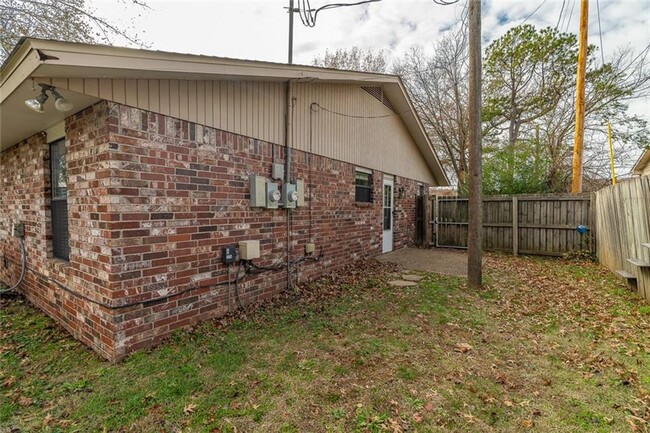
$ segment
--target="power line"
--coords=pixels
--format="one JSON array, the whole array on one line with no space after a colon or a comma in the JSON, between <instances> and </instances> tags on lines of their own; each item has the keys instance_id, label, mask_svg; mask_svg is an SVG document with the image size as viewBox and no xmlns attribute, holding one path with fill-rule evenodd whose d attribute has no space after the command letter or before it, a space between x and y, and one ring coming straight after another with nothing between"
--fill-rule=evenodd
<instances>
[{"instance_id":1,"label":"power line","mask_svg":"<svg viewBox=\"0 0 650 433\"><path fill-rule=\"evenodd\" d=\"M309 0L299 0L298 13L303 25L310 27L315 27L318 14L323 10L331 9L335 8L355 6L370 3L381 1L382 0L365 0L352 3L334 3L325 5L315 9L312 9ZM293 14L293 11L289 12Z\"/></svg>"},{"instance_id":2,"label":"power line","mask_svg":"<svg viewBox=\"0 0 650 433\"><path fill-rule=\"evenodd\" d=\"M529 19L545 4L546 0L544 0L531 14L520 23L520 25L523 25Z\"/></svg>"},{"instance_id":3,"label":"power line","mask_svg":"<svg viewBox=\"0 0 650 433\"><path fill-rule=\"evenodd\" d=\"M601 23L600 13L599 0L596 1L597 5L597 8L598 26L599 31L600 47L602 63L603 67L605 65L604 52Z\"/></svg>"},{"instance_id":4,"label":"power line","mask_svg":"<svg viewBox=\"0 0 650 433\"><path fill-rule=\"evenodd\" d=\"M463 10L461 16L461 20L460 27L462 28L467 26L467 22L468 14L469 10L467 2L471 0L466 0L466 1L463 6Z\"/></svg>"},{"instance_id":5,"label":"power line","mask_svg":"<svg viewBox=\"0 0 650 433\"><path fill-rule=\"evenodd\" d=\"M355 6L382 1L380 0L365 0L352 3L334 3L325 5L315 9L311 7L310 0L299 0L297 10L290 10L289 13L298 12L300 18L303 25L307 27L315 27L317 18L319 13L324 10L345 7ZM440 5L447 6L455 4L459 2L459 0L433 0L434 3Z\"/></svg>"},{"instance_id":6,"label":"power line","mask_svg":"<svg viewBox=\"0 0 650 433\"><path fill-rule=\"evenodd\" d=\"M568 32L569 27L571 20L575 4L575 0L573 0L571 9L570 13L567 18L566 23L565 33Z\"/></svg>"},{"instance_id":7,"label":"power line","mask_svg":"<svg viewBox=\"0 0 650 433\"><path fill-rule=\"evenodd\" d=\"M344 117L350 118L363 119L375 119L391 117L398 115L396 113L385 115L371 116L355 115L334 111L321 106L315 102L311 104L310 109L315 112L318 110L313 110L314 105L319 108L319 109L329 113ZM411 110L406 110L409 111Z\"/></svg>"},{"instance_id":8,"label":"power line","mask_svg":"<svg viewBox=\"0 0 650 433\"><path fill-rule=\"evenodd\" d=\"M559 26L562 18L563 13L566 2L566 0L563 0L561 10L559 15L558 20L556 24L555 28L557 31Z\"/></svg>"}]
</instances>

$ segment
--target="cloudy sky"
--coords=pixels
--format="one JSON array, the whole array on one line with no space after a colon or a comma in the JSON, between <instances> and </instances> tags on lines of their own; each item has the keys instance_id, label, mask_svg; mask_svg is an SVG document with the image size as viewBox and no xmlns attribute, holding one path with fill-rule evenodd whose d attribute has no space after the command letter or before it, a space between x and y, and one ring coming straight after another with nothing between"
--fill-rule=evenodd
<instances>
[{"instance_id":1,"label":"cloudy sky","mask_svg":"<svg viewBox=\"0 0 650 433\"><path fill-rule=\"evenodd\" d=\"M239 58L285 62L287 58L288 16L287 12L288 0L242 1L211 0L193 1L145 0L152 10L146 11L117 7L115 1L90 0L91 4L102 14L119 23L127 16L142 15L134 21L144 40L150 43L152 49ZM303 27L296 14L294 59L295 63L310 63L314 56L327 49L346 48L356 45L363 48L384 49L397 56L416 43L430 49L446 30L458 23L464 12L464 1L448 6L437 5L433 0L408 1L400 0L384 0L373 4L327 10L320 13L315 28ZM540 26L557 26L561 29L576 32L579 19L579 0L548 0L526 1L483 0L482 27L485 44L500 36L510 28L525 22ZM599 0L603 46L606 57L619 47L630 45L640 51L650 42L650 0ZM589 23L590 43L600 46L597 1L591 0L590 4ZM335 1L311 0L313 9ZM352 3L356 0L335 0L344 3Z\"/></svg>"}]
</instances>

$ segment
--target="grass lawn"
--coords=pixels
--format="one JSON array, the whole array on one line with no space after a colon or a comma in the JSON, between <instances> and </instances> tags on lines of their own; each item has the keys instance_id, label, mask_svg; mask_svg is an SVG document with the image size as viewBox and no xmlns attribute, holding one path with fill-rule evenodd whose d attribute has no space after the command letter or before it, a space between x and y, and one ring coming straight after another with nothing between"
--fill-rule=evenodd
<instances>
[{"instance_id":1,"label":"grass lawn","mask_svg":"<svg viewBox=\"0 0 650 433\"><path fill-rule=\"evenodd\" d=\"M556 259L486 255L484 291L469 291L464 279L429 274L415 287L395 289L386 284L397 269L374 261L357 264L361 270L332 279L324 279L303 288L302 298L265 307L232 321L203 323L191 330L179 332L157 348L132 355L117 365L108 364L56 327L53 322L19 298L0 300L0 432L94 432L99 431L178 432L463 432L602 432L647 431L650 420L650 307L625 290L622 284L596 264Z\"/></svg>"}]
</instances>

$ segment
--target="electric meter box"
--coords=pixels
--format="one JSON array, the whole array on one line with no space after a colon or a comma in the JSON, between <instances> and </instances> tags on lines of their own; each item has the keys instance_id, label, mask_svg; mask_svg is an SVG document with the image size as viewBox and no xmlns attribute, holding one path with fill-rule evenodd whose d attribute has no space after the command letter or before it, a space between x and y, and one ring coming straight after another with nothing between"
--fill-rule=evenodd
<instances>
[{"instance_id":1,"label":"electric meter box","mask_svg":"<svg viewBox=\"0 0 650 433\"><path fill-rule=\"evenodd\" d=\"M222 249L222 263L225 264L231 264L235 262L237 253L236 248L235 246L227 246L223 248Z\"/></svg>"},{"instance_id":2,"label":"electric meter box","mask_svg":"<svg viewBox=\"0 0 650 433\"><path fill-rule=\"evenodd\" d=\"M265 188L266 193L265 194L266 203L266 207L270 209L277 209L279 206L282 197L277 183L267 182Z\"/></svg>"},{"instance_id":3,"label":"electric meter box","mask_svg":"<svg viewBox=\"0 0 650 433\"><path fill-rule=\"evenodd\" d=\"M295 184L285 183L282 187L282 203L285 208L295 208L298 200L298 195Z\"/></svg>"},{"instance_id":4,"label":"electric meter box","mask_svg":"<svg viewBox=\"0 0 650 433\"><path fill-rule=\"evenodd\" d=\"M251 260L256 259L260 257L260 244L259 240L248 240L246 241L240 241L238 245L239 247L239 256L241 260Z\"/></svg>"},{"instance_id":5,"label":"electric meter box","mask_svg":"<svg viewBox=\"0 0 650 433\"><path fill-rule=\"evenodd\" d=\"M251 207L267 207L266 192L266 179L262 176L250 175L250 203Z\"/></svg>"},{"instance_id":6,"label":"electric meter box","mask_svg":"<svg viewBox=\"0 0 650 433\"><path fill-rule=\"evenodd\" d=\"M298 199L296 204L299 208L305 205L305 184L304 180L296 180L296 190L298 194Z\"/></svg>"}]
</instances>

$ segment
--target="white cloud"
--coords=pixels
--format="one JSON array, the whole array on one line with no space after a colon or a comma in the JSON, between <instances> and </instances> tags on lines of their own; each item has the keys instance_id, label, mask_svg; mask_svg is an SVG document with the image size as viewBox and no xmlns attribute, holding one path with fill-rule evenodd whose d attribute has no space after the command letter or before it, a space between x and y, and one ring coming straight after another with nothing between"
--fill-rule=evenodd
<instances>
[{"instance_id":1,"label":"white cloud","mask_svg":"<svg viewBox=\"0 0 650 433\"><path fill-rule=\"evenodd\" d=\"M143 32L143 39L152 43L152 49L282 62L286 61L288 30L287 0L230 1L224 0L184 1L148 0L151 11L145 11L134 23ZM431 0L408 1L400 0L384 0L378 3L321 11L315 28L304 27L295 15L295 62L310 63L313 57L327 49L346 48L355 45L366 48L390 50L392 54L399 55L416 43L430 48L440 37L443 31L459 22L464 12L464 2L442 7ZM525 21L540 27L556 25L563 9L560 29L574 32L578 29L579 0L513 1L483 1L482 28L485 41L489 41L502 35L510 28ZM625 1L601 0L600 7L605 53L612 53L617 47L629 44L638 51L650 41L650 3L646 0L631 0ZM91 4L102 14L119 23L125 15L142 12L132 6L116 7L116 1L92 0ZM590 2L589 24L590 42L599 46L596 2ZM312 0L312 6L317 7L332 2L323 0Z\"/></svg>"}]
</instances>

